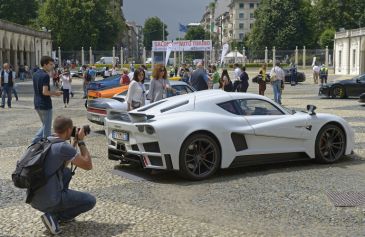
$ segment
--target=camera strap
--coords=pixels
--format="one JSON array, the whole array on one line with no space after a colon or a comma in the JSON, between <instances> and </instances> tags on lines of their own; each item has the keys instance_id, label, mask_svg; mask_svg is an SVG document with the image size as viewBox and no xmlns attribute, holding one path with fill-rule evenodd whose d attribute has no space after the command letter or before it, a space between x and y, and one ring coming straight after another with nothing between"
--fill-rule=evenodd
<instances>
[{"instance_id":1,"label":"camera strap","mask_svg":"<svg viewBox=\"0 0 365 237\"><path fill-rule=\"evenodd\" d=\"M73 176L75 173L76 168L77 170L77 166L72 164L71 162L71 175Z\"/></svg>"}]
</instances>

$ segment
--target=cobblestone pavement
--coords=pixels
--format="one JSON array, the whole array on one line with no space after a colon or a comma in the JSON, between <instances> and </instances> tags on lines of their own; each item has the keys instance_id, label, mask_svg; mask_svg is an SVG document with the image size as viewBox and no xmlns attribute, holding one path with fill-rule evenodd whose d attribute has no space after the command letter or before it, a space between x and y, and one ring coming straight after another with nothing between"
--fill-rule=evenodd
<instances>
[{"instance_id":1,"label":"cobblestone pavement","mask_svg":"<svg viewBox=\"0 0 365 237\"><path fill-rule=\"evenodd\" d=\"M355 99L335 100L318 98L318 86L307 82L295 87L286 86L283 96L283 104L288 107L303 110L307 104L316 104L319 112L326 112L343 116L356 130L356 145L355 154L334 165L320 165L309 162L300 162L261 166L221 171L211 179L200 182L189 182L181 179L174 173L163 173L152 176L147 180L138 181L125 178L115 174L116 162L107 159L106 140L101 126L91 125L93 132L89 135L86 141L93 158L94 169L88 172L78 169L71 183L71 188L89 192L97 197L97 204L93 210L78 217L76 222L62 226L63 236L294 236L365 236L365 206L346 208L334 207L326 195L326 191L365 191L365 162L364 158L365 146L365 110ZM16 162L39 127L40 122L33 108L31 83L27 82L19 83L19 101L13 103L13 108L0 110L0 236L49 236L40 219L41 214L24 203L25 192L13 186L10 177ZM54 116L62 114L71 116L75 124L80 126L87 123L86 114L81 97L81 82L76 79L74 83L75 97L71 101L70 108L63 108L61 98L54 98ZM257 85L250 83L249 91L257 93L258 89ZM272 98L271 86L267 86L267 96Z\"/></svg>"}]
</instances>

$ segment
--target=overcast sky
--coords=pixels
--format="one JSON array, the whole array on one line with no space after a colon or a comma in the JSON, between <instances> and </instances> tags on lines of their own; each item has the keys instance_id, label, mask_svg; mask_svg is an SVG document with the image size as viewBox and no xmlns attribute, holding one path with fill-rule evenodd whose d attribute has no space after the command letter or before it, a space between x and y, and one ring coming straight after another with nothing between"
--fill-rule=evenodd
<instances>
[{"instance_id":1,"label":"overcast sky","mask_svg":"<svg viewBox=\"0 0 365 237\"><path fill-rule=\"evenodd\" d=\"M162 21L168 25L167 31L169 32L168 39L170 40L175 39L179 36L178 25L180 23L185 25L189 23L196 22L200 22L206 7L213 0L124 0L124 4L123 11L125 18L129 21L134 21L138 24L143 26L146 18L155 16L159 17Z\"/></svg>"}]
</instances>

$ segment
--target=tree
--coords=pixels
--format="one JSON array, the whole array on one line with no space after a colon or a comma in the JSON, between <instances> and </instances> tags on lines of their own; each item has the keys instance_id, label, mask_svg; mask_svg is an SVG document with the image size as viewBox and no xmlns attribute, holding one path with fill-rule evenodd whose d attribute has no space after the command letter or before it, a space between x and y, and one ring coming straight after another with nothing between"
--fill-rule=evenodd
<instances>
[{"instance_id":1,"label":"tree","mask_svg":"<svg viewBox=\"0 0 365 237\"><path fill-rule=\"evenodd\" d=\"M112 13L107 10L109 6L109 0L101 0L97 1L89 0L80 0L76 1L70 0L48 0L41 6L38 22L38 26L44 26L52 31L52 37L56 48L59 46L65 50L78 50L82 47L91 47L99 49L110 49L117 40L122 24L121 20L115 18Z\"/></svg>"},{"instance_id":2,"label":"tree","mask_svg":"<svg viewBox=\"0 0 365 237\"><path fill-rule=\"evenodd\" d=\"M319 41L319 45L320 43L321 48L325 48L327 46L331 49L333 48L333 44L335 35L335 30L332 28L324 31L323 32L320 36Z\"/></svg>"},{"instance_id":3,"label":"tree","mask_svg":"<svg viewBox=\"0 0 365 237\"><path fill-rule=\"evenodd\" d=\"M166 30L167 26L157 17L151 17L147 19L146 18L144 25L143 31L144 37L144 45L148 51L152 49L152 41L165 40L167 39L168 32Z\"/></svg>"},{"instance_id":4,"label":"tree","mask_svg":"<svg viewBox=\"0 0 365 237\"><path fill-rule=\"evenodd\" d=\"M310 0L263 0L256 11L255 16L256 20L248 41L250 48L254 50L261 50L266 46L271 49L274 46L279 49L285 49L294 48L298 45L305 45L308 47L312 47L315 43L313 31L313 21L312 8Z\"/></svg>"},{"instance_id":5,"label":"tree","mask_svg":"<svg viewBox=\"0 0 365 237\"><path fill-rule=\"evenodd\" d=\"M29 25L33 22L32 21L36 19L37 15L38 5L38 1L34 0L0 0L0 15L1 19L4 19L18 24L25 25Z\"/></svg>"},{"instance_id":6,"label":"tree","mask_svg":"<svg viewBox=\"0 0 365 237\"><path fill-rule=\"evenodd\" d=\"M314 15L316 19L316 23L317 35L321 35L324 30L331 28L338 30L341 28L350 29L365 27L365 1L361 0L317 0L313 3L315 4L314 11Z\"/></svg>"},{"instance_id":7,"label":"tree","mask_svg":"<svg viewBox=\"0 0 365 237\"><path fill-rule=\"evenodd\" d=\"M185 35L185 40L205 40L209 39L209 32L206 32L202 26L195 26L197 27L193 27L189 28Z\"/></svg>"}]
</instances>

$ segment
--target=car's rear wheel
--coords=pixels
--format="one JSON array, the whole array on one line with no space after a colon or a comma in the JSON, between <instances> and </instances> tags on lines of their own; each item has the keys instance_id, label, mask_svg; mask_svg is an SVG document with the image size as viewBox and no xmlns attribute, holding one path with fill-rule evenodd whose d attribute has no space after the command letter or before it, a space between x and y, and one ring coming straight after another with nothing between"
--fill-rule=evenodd
<instances>
[{"instance_id":1,"label":"car's rear wheel","mask_svg":"<svg viewBox=\"0 0 365 237\"><path fill-rule=\"evenodd\" d=\"M345 98L346 94L345 95L345 90L343 86L334 86L331 91L331 94L332 98Z\"/></svg>"},{"instance_id":2,"label":"car's rear wheel","mask_svg":"<svg viewBox=\"0 0 365 237\"><path fill-rule=\"evenodd\" d=\"M180 157L179 161L180 167L180 174L185 178L192 180L202 180L207 178L214 174L219 167L220 162L221 158L220 151L220 147L214 139L208 135L204 134L194 134L186 139L181 148L180 153Z\"/></svg>"},{"instance_id":3,"label":"car's rear wheel","mask_svg":"<svg viewBox=\"0 0 365 237\"><path fill-rule=\"evenodd\" d=\"M344 155L346 147L346 138L345 133L342 128L337 125L330 124L324 126L319 132L316 139L315 149L316 161L323 163L333 163L339 160Z\"/></svg>"}]
</instances>

